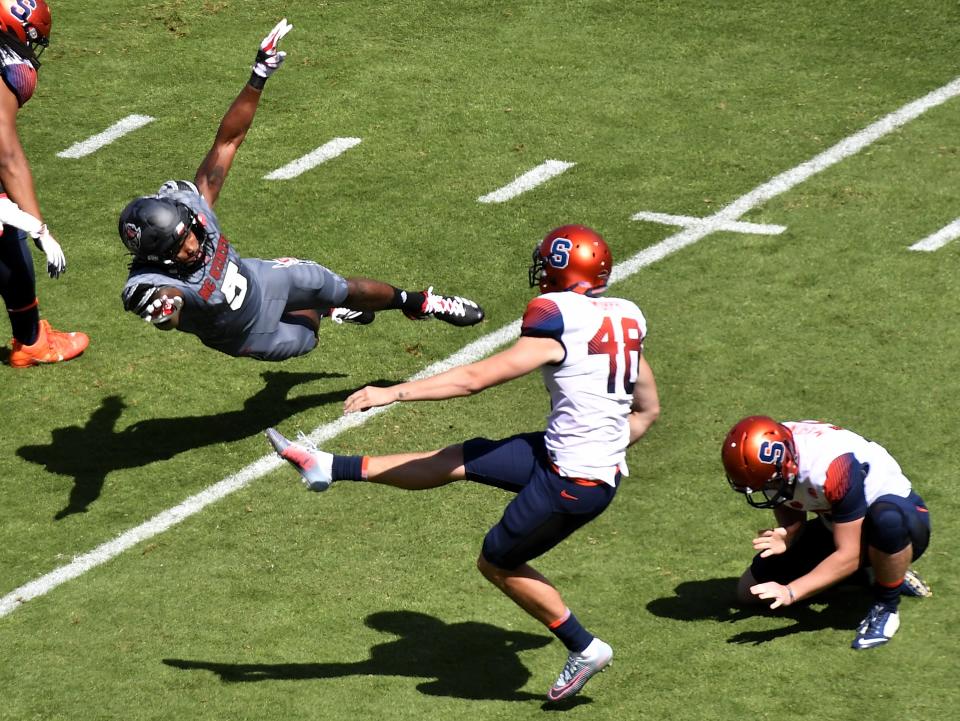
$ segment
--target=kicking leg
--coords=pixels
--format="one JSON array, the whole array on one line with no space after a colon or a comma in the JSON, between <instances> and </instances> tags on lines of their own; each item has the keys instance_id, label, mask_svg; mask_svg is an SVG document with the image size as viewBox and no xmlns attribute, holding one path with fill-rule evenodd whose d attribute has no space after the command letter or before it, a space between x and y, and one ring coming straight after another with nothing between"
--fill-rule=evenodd
<instances>
[{"instance_id":1,"label":"kicking leg","mask_svg":"<svg viewBox=\"0 0 960 721\"><path fill-rule=\"evenodd\" d=\"M408 490L421 490L439 487L453 481L465 479L465 474L462 443L442 449L428 452L400 454L384 456L370 456L365 458L365 480Z\"/></svg>"},{"instance_id":2,"label":"kicking leg","mask_svg":"<svg viewBox=\"0 0 960 721\"><path fill-rule=\"evenodd\" d=\"M310 441L292 442L273 428L268 428L265 434L275 451L298 470L307 489L319 492L327 489L333 481L346 480L373 482L408 490L422 490L439 487L455 480L463 480L465 476L462 445L455 445L435 451L378 456L346 456L336 455L317 449Z\"/></svg>"}]
</instances>

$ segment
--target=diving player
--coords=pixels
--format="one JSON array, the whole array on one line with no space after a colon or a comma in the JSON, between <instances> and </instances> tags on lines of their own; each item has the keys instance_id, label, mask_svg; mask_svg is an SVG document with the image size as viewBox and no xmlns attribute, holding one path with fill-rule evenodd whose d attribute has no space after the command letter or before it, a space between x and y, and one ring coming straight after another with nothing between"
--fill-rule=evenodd
<instances>
[{"instance_id":1,"label":"diving player","mask_svg":"<svg viewBox=\"0 0 960 721\"><path fill-rule=\"evenodd\" d=\"M133 257L122 297L123 307L164 330L176 329L196 335L205 345L232 356L278 361L308 353L316 346L320 318L326 314L341 322L370 323L378 310L399 309L413 319L435 318L457 326L471 326L483 320L483 309L467 298L416 291L405 291L376 280L344 277L314 262L289 257L275 260L243 259L224 234L213 209L236 153L253 121L266 80L282 65L286 55L276 47L292 27L283 19L261 43L250 78L221 121L214 143L192 180L166 181L156 194L133 199L120 214L118 229L122 241Z\"/></svg>"}]
</instances>

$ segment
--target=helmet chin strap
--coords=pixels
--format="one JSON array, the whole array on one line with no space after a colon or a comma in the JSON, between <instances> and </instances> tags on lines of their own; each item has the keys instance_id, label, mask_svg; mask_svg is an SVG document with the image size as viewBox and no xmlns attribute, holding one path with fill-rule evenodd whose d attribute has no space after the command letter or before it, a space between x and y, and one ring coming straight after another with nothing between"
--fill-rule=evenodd
<instances>
[{"instance_id":1,"label":"helmet chin strap","mask_svg":"<svg viewBox=\"0 0 960 721\"><path fill-rule=\"evenodd\" d=\"M763 489L756 490L748 489L743 491L749 504L756 508L773 508L793 499L796 485L796 475L789 479L784 476L782 462L778 462L776 466L777 470L776 474L768 483L778 482L778 487L774 488L766 484ZM754 495L760 496L763 500L755 500ZM772 496L767 493L771 491L776 491Z\"/></svg>"}]
</instances>

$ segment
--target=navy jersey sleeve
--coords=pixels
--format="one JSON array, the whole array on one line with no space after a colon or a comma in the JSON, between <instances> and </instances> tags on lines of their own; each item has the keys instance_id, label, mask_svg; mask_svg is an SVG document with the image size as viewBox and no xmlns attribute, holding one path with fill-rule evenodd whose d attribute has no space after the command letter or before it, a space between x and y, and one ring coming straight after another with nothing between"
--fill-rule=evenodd
<instances>
[{"instance_id":1,"label":"navy jersey sleeve","mask_svg":"<svg viewBox=\"0 0 960 721\"><path fill-rule=\"evenodd\" d=\"M20 108L32 97L36 86L37 76L35 68L27 62L7 62L12 59L12 55L5 53L0 57L0 77L16 98Z\"/></svg>"},{"instance_id":2,"label":"navy jersey sleeve","mask_svg":"<svg viewBox=\"0 0 960 721\"><path fill-rule=\"evenodd\" d=\"M564 330L564 323L562 314L558 306L552 301L545 298L539 297L533 299L528 305L523 315L521 327L521 336L552 338L562 343L562 338Z\"/></svg>"},{"instance_id":3,"label":"navy jersey sleeve","mask_svg":"<svg viewBox=\"0 0 960 721\"><path fill-rule=\"evenodd\" d=\"M853 521L865 517L867 509L864 481L869 467L858 460L853 453L848 453L834 459L827 468L824 492L831 505L831 513L834 521L840 523Z\"/></svg>"}]
</instances>

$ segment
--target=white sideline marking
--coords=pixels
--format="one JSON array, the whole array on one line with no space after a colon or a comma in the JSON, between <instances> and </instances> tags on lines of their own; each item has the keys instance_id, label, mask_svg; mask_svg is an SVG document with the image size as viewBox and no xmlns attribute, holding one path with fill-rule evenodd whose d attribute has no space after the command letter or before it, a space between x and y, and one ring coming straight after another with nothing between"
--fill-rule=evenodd
<instances>
[{"instance_id":1,"label":"white sideline marking","mask_svg":"<svg viewBox=\"0 0 960 721\"><path fill-rule=\"evenodd\" d=\"M653 212L641 211L632 216L631 220L642 220L690 228L704 222L704 219L691 216L684 216ZM754 234L775 235L781 234L786 230L786 226L735 221L728 221L716 230Z\"/></svg>"},{"instance_id":2,"label":"white sideline marking","mask_svg":"<svg viewBox=\"0 0 960 721\"><path fill-rule=\"evenodd\" d=\"M499 203L504 202L531 189L564 172L576 164L557 160L548 160L517 178L506 186L478 198L478 202L485 203Z\"/></svg>"},{"instance_id":3,"label":"white sideline marking","mask_svg":"<svg viewBox=\"0 0 960 721\"><path fill-rule=\"evenodd\" d=\"M918 251L935 251L960 236L960 219L957 219L940 230L924 239L910 246L908 249Z\"/></svg>"},{"instance_id":4,"label":"white sideline marking","mask_svg":"<svg viewBox=\"0 0 960 721\"><path fill-rule=\"evenodd\" d=\"M615 267L611 284L627 278L646 266L698 241L716 229L847 157L932 108L960 94L960 76L952 82L888 115L793 169L780 174L729 204L694 228L687 228L642 251ZM62 584L105 562L138 543L160 533L201 510L212 502L240 489L279 466L283 462L272 453L234 474L83 555L75 557L73 561L18 588L0 598L0 617L7 615L27 601L45 594ZM496 331L480 338L446 359L430 366L413 377L425 377L459 364L479 359L516 337L520 328L519 319ZM348 429L362 424L391 407L387 406L366 412L341 417L314 430L309 437L320 444Z\"/></svg>"},{"instance_id":5,"label":"white sideline marking","mask_svg":"<svg viewBox=\"0 0 960 721\"><path fill-rule=\"evenodd\" d=\"M265 180L286 180L294 178L311 169L342 154L347 150L361 143L361 138L350 137L344 138L337 137L307 154L279 168L264 176Z\"/></svg>"},{"instance_id":6,"label":"white sideline marking","mask_svg":"<svg viewBox=\"0 0 960 721\"><path fill-rule=\"evenodd\" d=\"M57 157L74 159L86 156L113 142L123 136L146 125L155 119L149 116L133 114L122 119L102 132L75 144L67 149L57 153Z\"/></svg>"}]
</instances>

